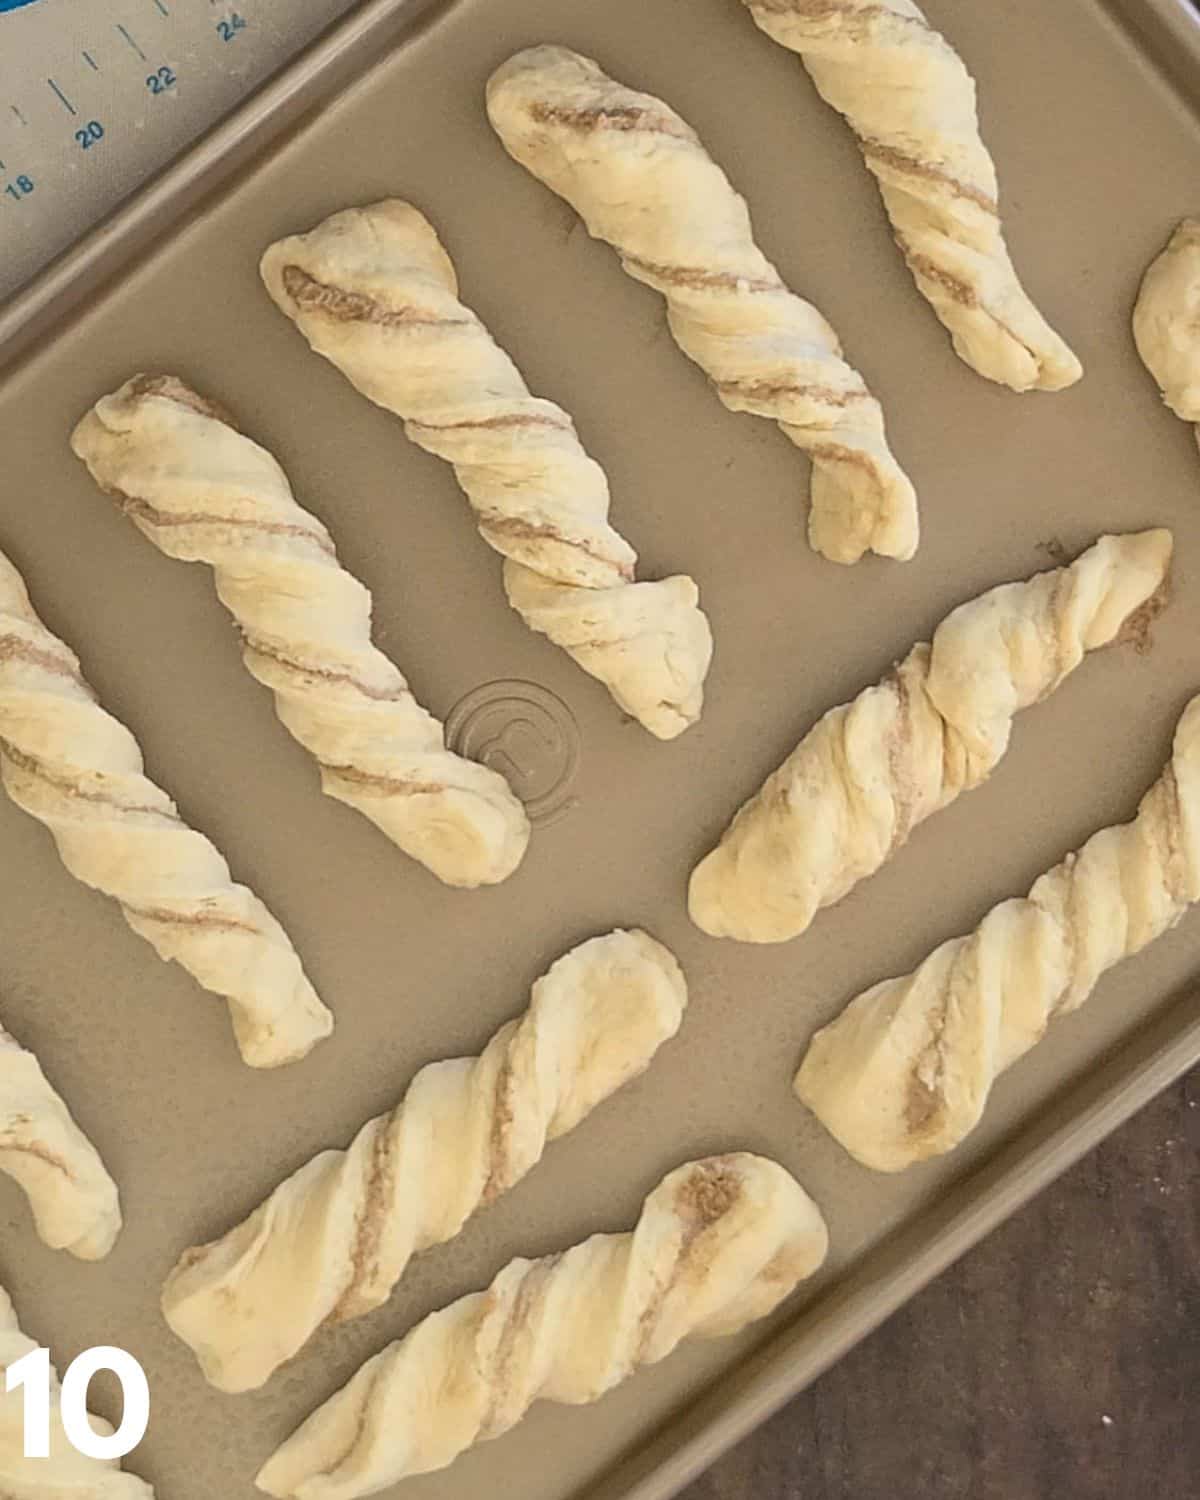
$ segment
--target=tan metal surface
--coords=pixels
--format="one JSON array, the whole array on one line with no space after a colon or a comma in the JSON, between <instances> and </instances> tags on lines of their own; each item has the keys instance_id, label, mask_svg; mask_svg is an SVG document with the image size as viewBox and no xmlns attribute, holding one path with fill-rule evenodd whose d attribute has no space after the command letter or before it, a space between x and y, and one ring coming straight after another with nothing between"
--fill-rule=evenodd
<instances>
[{"instance_id":1,"label":"tan metal surface","mask_svg":"<svg viewBox=\"0 0 1200 1500\"><path fill-rule=\"evenodd\" d=\"M300 1066L263 1077L239 1064L221 1009L124 929L113 907L70 881L42 829L0 799L0 1017L43 1061L122 1184L127 1228L108 1262L81 1266L38 1245L14 1188L0 1189L0 1270L30 1331L66 1360L85 1345L122 1342L147 1365L155 1409L135 1466L174 1500L250 1500L252 1474L277 1441L374 1351L430 1309L485 1282L503 1261L632 1223L640 1199L670 1165L717 1147L761 1149L793 1169L825 1209L834 1241L828 1269L771 1323L739 1339L687 1349L590 1409L541 1407L515 1433L404 1489L410 1500L568 1500L596 1484L605 1500L658 1500L838 1355L926 1279L1200 1055L1200 999L1167 1004L1194 971L1198 917L1105 980L1094 1000L1000 1082L980 1131L954 1156L890 1180L855 1166L792 1099L789 1081L807 1036L863 985L907 968L1107 822L1129 816L1165 758L1177 713L1199 685L1200 473L1191 433L1162 408L1132 349L1127 314L1143 267L1194 200L1200 145L1195 119L1092 0L930 7L976 71L1015 254L1031 291L1085 360L1084 382L1064 395L1017 397L986 384L958 363L891 245L877 194L845 129L818 101L795 60L761 36L736 2L461 0L55 330L0 391L0 544L23 570L46 621L76 646L102 699L141 736L150 769L286 922L337 1022L337 1033ZM173 369L226 404L273 451L375 595L378 638L439 714L492 681L528 682L551 760L530 764L529 794L549 799L522 871L499 889L445 890L348 810L319 797L311 762L275 721L268 695L246 676L208 572L164 559L96 491L65 445L71 423L97 394L141 367ZM259 1394L213 1393L158 1316L157 1287L181 1248L239 1219L287 1171L395 1099L422 1061L471 1050L526 1001L529 980L572 942L617 923L645 925L676 950L692 985L690 1015L649 1075L604 1106L456 1242L419 1260L387 1308L316 1342ZM614 520L640 550L645 576L692 571L717 637L704 720L673 744L656 743L504 604L497 560L477 538L453 477L309 352L259 288L255 263L264 244L341 206L390 193L412 198L440 227L465 294L539 391L567 407L613 482ZM922 494L924 541L916 561L838 568L812 555L804 539L805 463L770 425L724 412L670 342L658 307L493 140L480 105L487 72L518 45L565 41L679 108L749 198L761 242L791 283L825 310L886 407L894 445ZM923 827L900 857L792 944L763 950L709 940L689 925L683 904L687 872L739 804L820 712L872 681L957 602L1110 531L1156 524L1176 532L1175 599L1145 656L1121 648L1090 659L1051 700L1019 719L1009 755L991 782ZM377 1L189 162L0 320L7 337L49 322L48 287L80 296L146 238L149 201L169 220L280 115L307 107L334 75L379 54L404 7ZM614 1468L720 1377L716 1391L626 1469ZM494 736L488 709L459 716L477 746Z\"/></svg>"}]
</instances>

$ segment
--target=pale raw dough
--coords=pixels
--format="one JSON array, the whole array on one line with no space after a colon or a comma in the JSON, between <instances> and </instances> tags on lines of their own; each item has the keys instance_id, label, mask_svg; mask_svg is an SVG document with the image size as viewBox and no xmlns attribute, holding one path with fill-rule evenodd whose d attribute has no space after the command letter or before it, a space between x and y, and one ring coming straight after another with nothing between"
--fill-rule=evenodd
<instances>
[{"instance_id":1,"label":"pale raw dough","mask_svg":"<svg viewBox=\"0 0 1200 1500\"><path fill-rule=\"evenodd\" d=\"M454 1237L471 1214L515 1185L539 1160L547 1142L567 1132L604 1099L646 1068L657 1050L679 1028L687 998L685 980L672 954L642 931L618 931L585 942L557 961L534 986L529 1010L497 1031L480 1056L430 1064L417 1074L397 1108L364 1124L348 1151L326 1150L283 1182L254 1214L220 1240L185 1252L163 1288L163 1310L170 1327L196 1352L208 1380L225 1391L259 1387L323 1325L360 1316L386 1301L413 1254Z\"/></svg>"},{"instance_id":2,"label":"pale raw dough","mask_svg":"<svg viewBox=\"0 0 1200 1500\"><path fill-rule=\"evenodd\" d=\"M5 1393L0 1377L0 1494L7 1500L154 1500L153 1488L137 1476L122 1471L117 1461L92 1458L79 1453L66 1439L59 1414L59 1378L51 1365L49 1457L44 1459L26 1458L23 1453L24 1393L20 1389ZM14 1308L6 1292L0 1287L0 1374L39 1346L20 1330ZM113 1427L102 1418L89 1412L90 1424L99 1436L110 1436Z\"/></svg>"},{"instance_id":3,"label":"pale raw dough","mask_svg":"<svg viewBox=\"0 0 1200 1500\"><path fill-rule=\"evenodd\" d=\"M17 569L0 553L0 778L13 801L49 828L66 867L78 880L117 899L128 923L166 959L175 959L209 990L227 999L241 1055L250 1066L271 1067L301 1058L332 1029L332 1017L316 995L285 932L259 899L248 888L233 883L225 860L206 837L185 825L170 797L144 775L142 755L133 735L98 704L73 652L46 629L34 611Z\"/></svg>"},{"instance_id":4,"label":"pale raw dough","mask_svg":"<svg viewBox=\"0 0 1200 1500\"><path fill-rule=\"evenodd\" d=\"M1200 221L1190 219L1180 222L1166 248L1148 268L1142 283L1133 318L1133 331L1139 354L1160 388L1166 405L1183 421L1200 424ZM1200 425L1194 430L1200 443Z\"/></svg>"},{"instance_id":5,"label":"pale raw dough","mask_svg":"<svg viewBox=\"0 0 1200 1500\"><path fill-rule=\"evenodd\" d=\"M815 1035L796 1078L796 1092L847 1150L869 1167L890 1172L953 1149L978 1124L996 1077L1040 1041L1051 1019L1081 1006L1105 972L1170 929L1200 896L1200 698L1195 698L1179 721L1170 762L1129 824L1105 829L1037 881L1027 897L996 905L973 934L942 944L913 974L878 984L855 999L838 1019Z\"/></svg>"},{"instance_id":6,"label":"pale raw dough","mask_svg":"<svg viewBox=\"0 0 1200 1500\"><path fill-rule=\"evenodd\" d=\"M238 431L224 413L172 377L136 377L97 403L71 436L73 448L99 484L157 547L171 557L211 564L220 598L239 624L244 663L255 678L273 691L281 722L318 761L324 792L364 814L400 847L449 885L470 887L502 881L517 867L528 843L529 823L522 806L499 773L447 751L441 724L416 701L399 669L371 643L371 595L337 560L333 542L322 523L296 503L283 470L269 453Z\"/></svg>"},{"instance_id":7,"label":"pale raw dough","mask_svg":"<svg viewBox=\"0 0 1200 1500\"><path fill-rule=\"evenodd\" d=\"M1020 284L1002 233L995 166L979 134L975 83L959 56L909 0L743 0L762 30L801 57L821 96L846 118L879 185L897 241L918 286L950 334L957 354L981 375L1017 390L1058 390L1075 383L1083 373L1078 359L1037 310Z\"/></svg>"},{"instance_id":8,"label":"pale raw dough","mask_svg":"<svg viewBox=\"0 0 1200 1500\"><path fill-rule=\"evenodd\" d=\"M803 933L819 909L839 900L892 856L918 824L988 777L1007 750L1014 715L1047 696L1078 666L1086 652L1110 643L1137 609L1157 609L1173 549L1169 531L1103 537L1071 565L998 587L954 610L937 628L931 644L917 644L885 680L824 715L731 823L718 845L693 871L689 893L690 916L706 933L753 942L782 942Z\"/></svg>"},{"instance_id":9,"label":"pale raw dough","mask_svg":"<svg viewBox=\"0 0 1200 1500\"><path fill-rule=\"evenodd\" d=\"M117 1188L92 1144L76 1124L63 1100L46 1079L37 1058L0 1028L0 1171L10 1176L26 1193L40 1238L52 1248L63 1249L84 1260L98 1260L108 1255L122 1224Z\"/></svg>"},{"instance_id":10,"label":"pale raw dough","mask_svg":"<svg viewBox=\"0 0 1200 1500\"><path fill-rule=\"evenodd\" d=\"M602 468L583 450L568 413L548 400L533 397L511 359L497 346L479 318L458 300L456 273L431 224L417 209L397 199L337 213L309 233L286 239L268 248L260 267L269 294L317 351L333 363L367 398L404 419L407 436L451 464L475 511L482 537L505 558L504 577L509 601L532 628L545 634L606 685L619 705L659 738L673 738L698 719L713 646L691 577L635 583L636 553L608 523L609 486Z\"/></svg>"},{"instance_id":11,"label":"pale raw dough","mask_svg":"<svg viewBox=\"0 0 1200 1500\"><path fill-rule=\"evenodd\" d=\"M823 1262L827 1248L827 1231L817 1207L783 1167L753 1154L729 1154L691 1163L671 1172L646 1201L633 1233L596 1235L559 1255L510 1261L485 1292L469 1295L433 1314L364 1365L345 1387L318 1409L266 1464L255 1482L273 1496L313 1500L355 1500L411 1475L443 1468L470 1446L499 1436L516 1424L538 1398L576 1405L594 1401L640 1368L666 1358L685 1337L723 1337L768 1314Z\"/></svg>"},{"instance_id":12,"label":"pale raw dough","mask_svg":"<svg viewBox=\"0 0 1200 1500\"><path fill-rule=\"evenodd\" d=\"M620 85L592 61L561 47L540 46L517 54L492 75L487 92L488 114L508 153L572 205L593 236L615 247L627 272L667 298L669 326L680 348L706 371L721 401L729 408L771 418L813 460L809 535L815 549L837 562L854 563L868 550L907 560L919 543L917 505L913 488L888 448L881 409L860 376L842 357L838 339L821 313L789 289L755 243L747 206L690 126L663 101Z\"/></svg>"}]
</instances>

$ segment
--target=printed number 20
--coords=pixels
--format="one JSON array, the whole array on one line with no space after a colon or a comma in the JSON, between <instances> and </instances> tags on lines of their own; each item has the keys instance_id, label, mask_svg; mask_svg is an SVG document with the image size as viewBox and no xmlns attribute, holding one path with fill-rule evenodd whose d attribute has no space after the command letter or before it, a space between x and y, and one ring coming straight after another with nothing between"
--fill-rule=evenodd
<instances>
[{"instance_id":1,"label":"printed number 20","mask_svg":"<svg viewBox=\"0 0 1200 1500\"><path fill-rule=\"evenodd\" d=\"M75 131L75 138L82 149L86 150L103 139L105 132L100 122L93 120L83 127Z\"/></svg>"},{"instance_id":2,"label":"printed number 20","mask_svg":"<svg viewBox=\"0 0 1200 1500\"><path fill-rule=\"evenodd\" d=\"M110 1346L97 1346L84 1351L67 1367L59 1396L61 1424L70 1445L86 1457L110 1461L124 1457L139 1444L148 1426L150 1403L147 1379L138 1361L126 1351ZM32 1459L50 1457L50 1408L52 1384L49 1350L38 1347L6 1368L5 1391L24 1390L24 1457ZM123 1412L120 1424L111 1435L103 1436L92 1427L87 1410L87 1395L92 1376L103 1368L115 1373L122 1387Z\"/></svg>"}]
</instances>

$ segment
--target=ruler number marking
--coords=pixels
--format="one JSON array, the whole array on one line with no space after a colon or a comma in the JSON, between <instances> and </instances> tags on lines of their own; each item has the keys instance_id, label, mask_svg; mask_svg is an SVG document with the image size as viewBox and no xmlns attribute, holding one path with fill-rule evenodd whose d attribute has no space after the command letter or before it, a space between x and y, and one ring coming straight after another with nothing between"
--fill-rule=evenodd
<instances>
[{"instance_id":1,"label":"ruler number marking","mask_svg":"<svg viewBox=\"0 0 1200 1500\"><path fill-rule=\"evenodd\" d=\"M233 12L229 17L218 20L216 24L216 30L222 41L227 42L234 40L237 34L246 28L247 22L239 13Z\"/></svg>"},{"instance_id":2,"label":"ruler number marking","mask_svg":"<svg viewBox=\"0 0 1200 1500\"><path fill-rule=\"evenodd\" d=\"M33 193L35 189L35 181L26 174L20 174L5 186L4 190L5 194L17 202Z\"/></svg>"},{"instance_id":3,"label":"ruler number marking","mask_svg":"<svg viewBox=\"0 0 1200 1500\"><path fill-rule=\"evenodd\" d=\"M87 150L104 138L105 130L98 120L91 120L82 128L75 131L74 136L81 149Z\"/></svg>"},{"instance_id":4,"label":"ruler number marking","mask_svg":"<svg viewBox=\"0 0 1200 1500\"><path fill-rule=\"evenodd\" d=\"M168 66L163 66L147 76L145 80L146 86L152 94L159 95L173 87L177 81L177 77L173 69Z\"/></svg>"}]
</instances>

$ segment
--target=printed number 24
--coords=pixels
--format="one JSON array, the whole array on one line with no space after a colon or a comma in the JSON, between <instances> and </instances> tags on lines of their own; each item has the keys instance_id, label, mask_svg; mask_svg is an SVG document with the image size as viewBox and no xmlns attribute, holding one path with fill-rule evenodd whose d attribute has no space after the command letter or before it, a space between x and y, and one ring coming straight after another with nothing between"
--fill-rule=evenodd
<instances>
[{"instance_id":1,"label":"printed number 24","mask_svg":"<svg viewBox=\"0 0 1200 1500\"><path fill-rule=\"evenodd\" d=\"M147 87L152 94L158 95L174 86L177 81L174 71L169 66L162 66L155 72L147 76L145 81Z\"/></svg>"},{"instance_id":2,"label":"printed number 24","mask_svg":"<svg viewBox=\"0 0 1200 1500\"><path fill-rule=\"evenodd\" d=\"M246 28L247 22L235 11L229 18L219 20L216 24L216 28L222 40L228 42L234 39L236 33Z\"/></svg>"}]
</instances>

